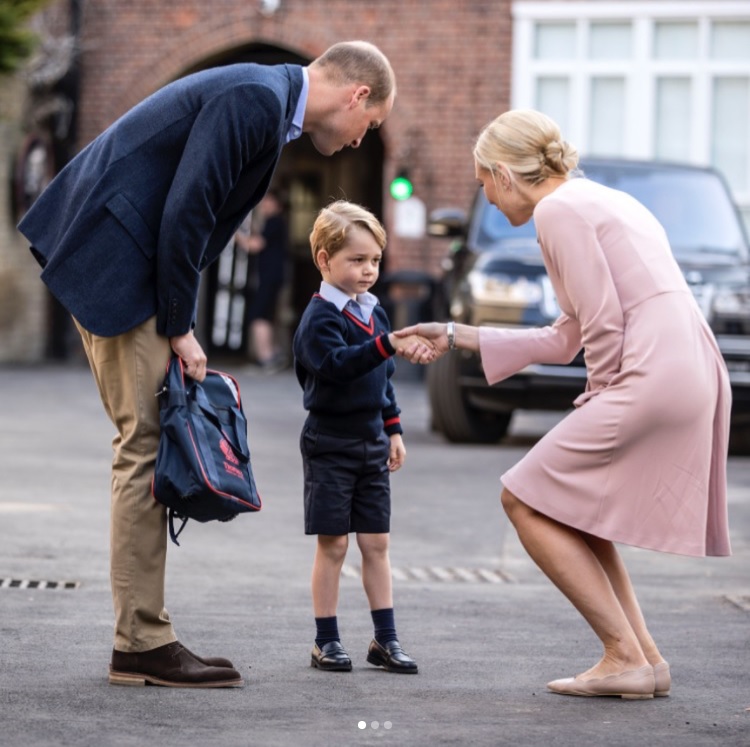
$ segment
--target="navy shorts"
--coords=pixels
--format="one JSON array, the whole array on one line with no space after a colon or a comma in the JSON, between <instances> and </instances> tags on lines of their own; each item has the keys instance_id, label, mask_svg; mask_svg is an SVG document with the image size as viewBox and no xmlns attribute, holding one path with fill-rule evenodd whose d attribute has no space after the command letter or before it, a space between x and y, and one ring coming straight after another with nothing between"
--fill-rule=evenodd
<instances>
[{"instance_id":1,"label":"navy shorts","mask_svg":"<svg viewBox=\"0 0 750 747\"><path fill-rule=\"evenodd\" d=\"M305 534L342 535L350 533L389 533L391 508L390 491L390 474L387 463L390 455L390 439L384 432L377 440L365 440L331 435L314 430L305 426L300 437L300 447L303 459L304 477Z\"/></svg>"}]
</instances>

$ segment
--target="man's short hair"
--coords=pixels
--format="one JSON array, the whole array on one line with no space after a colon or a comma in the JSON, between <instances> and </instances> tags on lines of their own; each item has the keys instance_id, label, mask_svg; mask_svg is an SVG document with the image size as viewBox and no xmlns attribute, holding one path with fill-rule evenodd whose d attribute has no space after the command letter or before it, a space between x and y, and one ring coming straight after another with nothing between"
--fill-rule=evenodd
<instances>
[{"instance_id":1,"label":"man's short hair","mask_svg":"<svg viewBox=\"0 0 750 747\"><path fill-rule=\"evenodd\" d=\"M348 41L335 44L313 61L310 65L323 69L329 80L336 84L343 85L350 83L364 84L371 88L367 106L383 104L395 91L395 76L387 57L373 44L363 41Z\"/></svg>"}]
</instances>

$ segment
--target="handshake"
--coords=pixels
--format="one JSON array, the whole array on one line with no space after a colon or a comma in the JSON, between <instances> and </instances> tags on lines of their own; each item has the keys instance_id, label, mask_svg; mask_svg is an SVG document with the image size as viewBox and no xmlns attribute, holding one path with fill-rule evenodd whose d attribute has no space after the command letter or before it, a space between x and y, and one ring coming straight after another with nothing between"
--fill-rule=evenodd
<instances>
[{"instance_id":1,"label":"handshake","mask_svg":"<svg viewBox=\"0 0 750 747\"><path fill-rule=\"evenodd\" d=\"M421 364L430 364L449 350L449 345L446 324L433 322L414 325L389 334L389 340L395 349L397 354L412 363Z\"/></svg>"}]
</instances>

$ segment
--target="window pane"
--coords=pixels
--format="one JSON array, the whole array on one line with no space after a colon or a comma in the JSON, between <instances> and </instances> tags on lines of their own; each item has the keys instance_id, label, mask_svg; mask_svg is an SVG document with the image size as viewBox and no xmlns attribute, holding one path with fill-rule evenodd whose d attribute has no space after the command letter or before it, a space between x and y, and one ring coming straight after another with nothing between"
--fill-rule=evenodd
<instances>
[{"instance_id":1,"label":"window pane","mask_svg":"<svg viewBox=\"0 0 750 747\"><path fill-rule=\"evenodd\" d=\"M591 97L589 151L592 155L613 156L618 156L623 154L625 113L625 82L623 78L607 77L594 77L591 81Z\"/></svg>"},{"instance_id":2,"label":"window pane","mask_svg":"<svg viewBox=\"0 0 750 747\"><path fill-rule=\"evenodd\" d=\"M715 78L714 85L712 140L712 162L725 176L734 190L746 190L750 185L750 179L748 173L748 155L750 135L746 124L750 118L750 78L741 77L731 78Z\"/></svg>"},{"instance_id":3,"label":"window pane","mask_svg":"<svg viewBox=\"0 0 750 747\"><path fill-rule=\"evenodd\" d=\"M589 53L590 59L629 59L632 55L631 25L627 23L592 23L590 28Z\"/></svg>"},{"instance_id":4,"label":"window pane","mask_svg":"<svg viewBox=\"0 0 750 747\"><path fill-rule=\"evenodd\" d=\"M569 130L570 79L564 77L538 77L537 82L535 108L549 116L556 121L563 133Z\"/></svg>"},{"instance_id":5,"label":"window pane","mask_svg":"<svg viewBox=\"0 0 750 747\"><path fill-rule=\"evenodd\" d=\"M575 23L539 23L536 27L534 56L538 59L574 59L576 50L576 34Z\"/></svg>"},{"instance_id":6,"label":"window pane","mask_svg":"<svg viewBox=\"0 0 750 747\"><path fill-rule=\"evenodd\" d=\"M687 78L660 78L656 80L655 135L655 155L659 160L690 160L691 111L691 80Z\"/></svg>"},{"instance_id":7,"label":"window pane","mask_svg":"<svg viewBox=\"0 0 750 747\"><path fill-rule=\"evenodd\" d=\"M728 22L714 23L712 27L711 57L715 59L730 60L750 60L750 22Z\"/></svg>"},{"instance_id":8,"label":"window pane","mask_svg":"<svg viewBox=\"0 0 750 747\"><path fill-rule=\"evenodd\" d=\"M698 55L698 29L697 24L684 22L680 23L667 22L655 23L654 36L654 57L658 59L695 59Z\"/></svg>"}]
</instances>

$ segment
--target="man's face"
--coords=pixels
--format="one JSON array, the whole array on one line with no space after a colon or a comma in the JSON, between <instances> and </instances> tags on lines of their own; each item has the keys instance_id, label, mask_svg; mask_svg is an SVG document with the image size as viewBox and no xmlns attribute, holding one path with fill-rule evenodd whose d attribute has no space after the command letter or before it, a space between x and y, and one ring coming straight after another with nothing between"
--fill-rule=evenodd
<instances>
[{"instance_id":1,"label":"man's face","mask_svg":"<svg viewBox=\"0 0 750 747\"><path fill-rule=\"evenodd\" d=\"M321 154L330 156L346 147L358 148L368 130L377 129L388 116L393 106L394 95L379 105L369 105L369 87L361 86L342 97L342 103L315 132L309 133L314 145Z\"/></svg>"}]
</instances>

